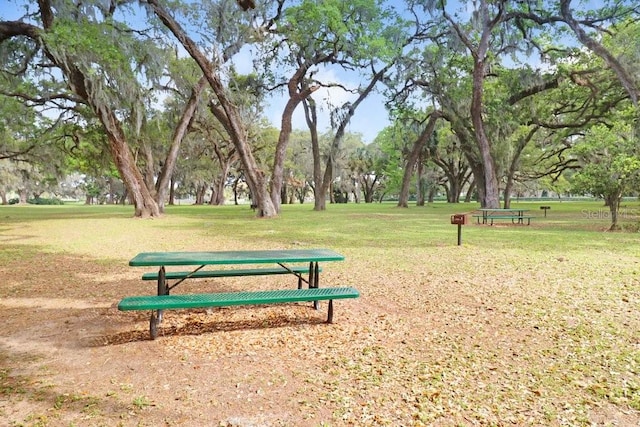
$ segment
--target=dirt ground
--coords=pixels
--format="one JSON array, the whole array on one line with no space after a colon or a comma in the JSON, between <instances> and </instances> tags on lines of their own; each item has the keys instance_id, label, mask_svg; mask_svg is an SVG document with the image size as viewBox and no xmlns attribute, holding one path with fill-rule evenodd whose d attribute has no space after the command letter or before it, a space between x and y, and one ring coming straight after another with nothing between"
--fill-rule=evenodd
<instances>
[{"instance_id":1,"label":"dirt ground","mask_svg":"<svg viewBox=\"0 0 640 427\"><path fill-rule=\"evenodd\" d=\"M582 294L577 280L558 294L534 287L541 281L540 271L585 270L585 265L571 265L571 259L550 256L541 268L539 260L522 260L518 272L510 263L493 265L492 277L502 274L503 284L476 276L476 281L444 271L436 276L423 267L443 257L405 251L403 261L394 266L376 266L376 257L363 256L348 265L326 265L322 280L339 286L357 286L363 295L359 299L335 301L334 324L326 325L326 303L316 312L309 303L167 312L157 341L148 340L149 312L118 312L117 300L140 288L139 294L153 293L153 284L141 283L139 269L76 255L44 253L35 249L31 257L17 259L0 266L0 324L0 426L261 426L558 425L597 425L640 426L640 413L628 405L637 395L613 399L596 388L608 386L599 377L614 369L621 384L637 384L637 365L627 371L603 363L607 353L581 355L576 337L588 337L591 311L590 300L562 320L562 329L544 319L554 315L556 304L566 308L567 288ZM637 276L628 283L627 302L617 311L629 332L627 337L638 350ZM241 278L201 281L188 288L191 292L216 286L219 290L247 289ZM255 288L282 286L282 277L255 278ZM602 274L599 265L583 274ZM358 264L358 275L349 270Z\"/></svg>"},{"instance_id":2,"label":"dirt ground","mask_svg":"<svg viewBox=\"0 0 640 427\"><path fill-rule=\"evenodd\" d=\"M149 340L149 312L118 312L116 295L129 295L132 289L141 286L140 271L124 267L122 273L114 275L113 269L80 257L40 254L29 262L18 260L0 268L3 277L1 350L3 399L0 405L0 413L9 425L168 425L203 426L317 425L332 418L331 383L341 380L331 374L332 364L356 341L362 348L377 343L366 331L358 330L363 307L348 300L335 301L335 324L326 324L326 303L317 311L308 304L287 304L275 306L245 307L166 312L159 339ZM257 278L257 287L273 286L274 278ZM233 290L236 279L224 279L224 283L213 283ZM211 281L199 281L203 289L212 285ZM83 286L69 286L72 281Z\"/></svg>"}]
</instances>

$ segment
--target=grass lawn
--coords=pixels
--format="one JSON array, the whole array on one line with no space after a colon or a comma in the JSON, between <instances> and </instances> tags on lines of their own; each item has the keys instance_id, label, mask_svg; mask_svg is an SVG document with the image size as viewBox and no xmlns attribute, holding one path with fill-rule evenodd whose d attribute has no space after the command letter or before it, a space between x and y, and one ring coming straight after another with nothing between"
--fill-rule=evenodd
<instances>
[{"instance_id":1,"label":"grass lawn","mask_svg":"<svg viewBox=\"0 0 640 427\"><path fill-rule=\"evenodd\" d=\"M470 224L463 227L461 247L457 245L457 227L450 224L450 214L474 211L478 205L437 203L403 210L387 203L330 205L325 212L312 212L312 205L285 205L277 219L256 219L248 206L169 206L163 219L133 220L133 207L95 206L0 206L0 394L0 417L10 426L423 426L600 426L639 426L640 417L640 203L626 202L619 215L626 232L606 232L610 224L608 209L599 202L544 202L512 203L536 216L529 227L502 221L493 226ZM155 284L139 280L144 270L127 266L128 260L141 251L323 248L343 253L346 261L322 264L321 286L354 286L362 293L359 299L335 301L334 325L323 324L327 313L302 304L166 312L159 340L148 341L148 313L120 312L114 307L123 296L155 293ZM295 286L293 278L277 276L204 280L182 285L185 292L272 289ZM546 219L540 205L551 206Z\"/></svg>"}]
</instances>

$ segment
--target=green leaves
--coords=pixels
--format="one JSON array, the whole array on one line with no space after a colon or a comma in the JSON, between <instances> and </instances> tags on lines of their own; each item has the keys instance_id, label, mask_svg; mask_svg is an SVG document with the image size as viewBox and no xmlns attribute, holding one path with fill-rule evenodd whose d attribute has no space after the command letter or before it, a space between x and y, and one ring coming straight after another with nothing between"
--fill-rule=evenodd
<instances>
[{"instance_id":1,"label":"green leaves","mask_svg":"<svg viewBox=\"0 0 640 427\"><path fill-rule=\"evenodd\" d=\"M629 120L624 120L624 114L620 114L612 125L600 124L592 127L586 134L583 139L577 142L573 151L581 161L582 169L572 178L574 192L587 193L603 197L613 209L617 210L620 198L632 186L640 184L640 143L635 130ZM615 227L615 217L612 217L613 226ZM633 108L627 111L633 113Z\"/></svg>"},{"instance_id":2,"label":"green leaves","mask_svg":"<svg viewBox=\"0 0 640 427\"><path fill-rule=\"evenodd\" d=\"M393 10L383 9L382 2L375 0L357 0L346 2L339 0L316 1L312 0L304 0L297 6L288 8L285 12L283 31L290 42L304 48L309 53L318 52L333 53L337 56L349 57L354 62L365 59L378 58L382 61L398 54L397 41L402 38L396 33L403 28L401 22Z\"/></svg>"},{"instance_id":3,"label":"green leaves","mask_svg":"<svg viewBox=\"0 0 640 427\"><path fill-rule=\"evenodd\" d=\"M62 16L57 18L52 27L42 35L47 50L61 67L71 70L79 70L89 83L89 94L96 103L107 103L112 106L129 105L142 98L142 85L156 83L162 74L164 55L160 53L161 46L147 41L122 23L116 22L109 18L99 21L92 20L89 16Z\"/></svg>"}]
</instances>

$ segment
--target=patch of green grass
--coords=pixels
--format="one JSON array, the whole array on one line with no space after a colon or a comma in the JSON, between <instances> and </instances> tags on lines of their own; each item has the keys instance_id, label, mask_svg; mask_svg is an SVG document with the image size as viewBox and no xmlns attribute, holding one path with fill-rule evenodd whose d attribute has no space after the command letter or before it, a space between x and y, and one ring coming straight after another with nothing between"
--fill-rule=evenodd
<instances>
[{"instance_id":1,"label":"patch of green grass","mask_svg":"<svg viewBox=\"0 0 640 427\"><path fill-rule=\"evenodd\" d=\"M97 397L89 395L70 394L66 393L55 396L53 407L54 410L59 412L66 411L73 411L77 410L87 416L85 417L94 417L100 415L101 413L99 406L101 399Z\"/></svg>"},{"instance_id":2,"label":"patch of green grass","mask_svg":"<svg viewBox=\"0 0 640 427\"><path fill-rule=\"evenodd\" d=\"M32 223L39 233L50 233L51 240L72 251L90 252L93 244L86 231L100 227L103 233L122 238L142 233L151 246L159 246L158 242L168 230L177 236L182 235L187 242L199 236L206 237L221 236L239 241L259 241L265 244L284 246L296 245L365 248L376 246L394 248L456 244L457 228L450 224L450 214L474 211L478 204L456 204L436 203L421 207L398 208L394 203L342 204L329 205L326 211L314 212L312 204L283 205L281 216L267 220L255 218L255 213L245 206L167 206L165 218L153 221L132 221L132 207L128 206L0 206L0 228L23 223L24 227L13 228L7 233L17 233L14 240L36 241L27 229ZM463 227L463 245L490 245L497 244L534 251L555 248L562 250L596 250L617 245L623 251L627 243L635 240L635 233L605 233L610 221L607 208L600 202L543 202L551 207L545 218L538 202L521 202L511 206L528 209L536 216L531 226L513 226L508 222L498 222L492 227L472 224ZM622 205L621 223L631 230L640 222L640 204L635 202Z\"/></svg>"},{"instance_id":3,"label":"patch of green grass","mask_svg":"<svg viewBox=\"0 0 640 427\"><path fill-rule=\"evenodd\" d=\"M147 407L151 405L151 403L147 397L145 396L138 396L133 399L132 404L133 406L139 410L145 409Z\"/></svg>"},{"instance_id":4,"label":"patch of green grass","mask_svg":"<svg viewBox=\"0 0 640 427\"><path fill-rule=\"evenodd\" d=\"M10 370L6 368L0 368L0 395L8 396L17 395L23 395L27 393L26 383L27 383L26 379L18 377L13 377L9 375Z\"/></svg>"}]
</instances>

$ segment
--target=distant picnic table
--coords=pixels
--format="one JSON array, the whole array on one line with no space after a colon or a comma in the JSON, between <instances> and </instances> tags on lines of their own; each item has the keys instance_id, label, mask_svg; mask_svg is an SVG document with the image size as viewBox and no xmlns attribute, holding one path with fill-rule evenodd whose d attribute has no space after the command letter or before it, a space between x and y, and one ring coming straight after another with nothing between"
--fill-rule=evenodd
<instances>
[{"instance_id":1,"label":"distant picnic table","mask_svg":"<svg viewBox=\"0 0 640 427\"><path fill-rule=\"evenodd\" d=\"M524 224L525 219L528 226L530 225L531 219L535 217L526 214L530 209L516 208L483 208L477 210L478 214L474 214L473 217L477 219L478 224L488 224L493 225L496 220L510 220L515 224Z\"/></svg>"},{"instance_id":2,"label":"distant picnic table","mask_svg":"<svg viewBox=\"0 0 640 427\"><path fill-rule=\"evenodd\" d=\"M277 303L300 301L313 301L316 308L319 300L329 300L329 305L327 322L331 323L333 319L333 299L356 298L360 295L357 290L351 287L319 287L320 262L344 260L344 256L329 249L297 249L293 250L257 250L182 252L144 252L137 255L129 261L129 265L136 267L159 267L158 272L143 273L142 280L157 280L157 295L123 297L118 306L118 310L151 310L150 325L150 337L156 339L164 309L177 309ZM259 291L223 292L188 294L170 294L171 290L188 280L204 278L243 277L278 274L292 274L298 278L298 289L284 289ZM267 268L235 268L239 266L250 265L274 265ZM183 271L168 271L167 266L191 267ZM233 268L210 270L207 266L233 266ZM304 282L308 288L302 287Z\"/></svg>"}]
</instances>

